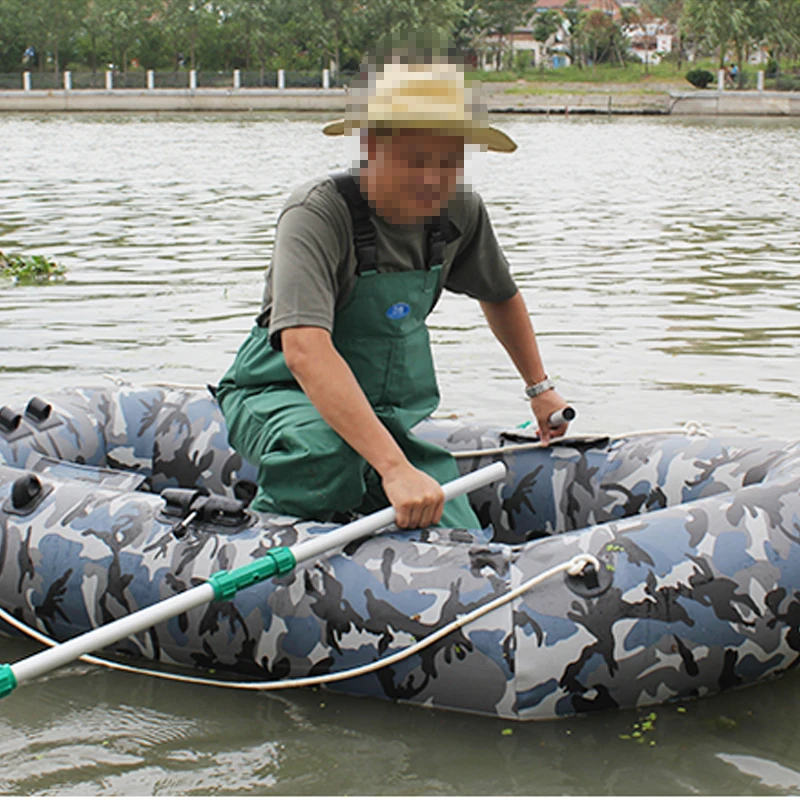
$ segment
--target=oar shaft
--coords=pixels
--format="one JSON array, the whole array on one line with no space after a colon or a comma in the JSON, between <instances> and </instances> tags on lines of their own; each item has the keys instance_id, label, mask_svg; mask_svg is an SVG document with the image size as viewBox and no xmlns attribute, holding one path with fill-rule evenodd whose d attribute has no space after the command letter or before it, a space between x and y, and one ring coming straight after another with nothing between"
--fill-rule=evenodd
<instances>
[{"instance_id":1,"label":"oar shaft","mask_svg":"<svg viewBox=\"0 0 800 800\"><path fill-rule=\"evenodd\" d=\"M89 631L48 650L43 651L16 662L12 667L17 683L28 681L69 663L85 654L100 650L112 644L203 604L210 602L214 599L214 590L212 585L204 583L93 630Z\"/></svg>"},{"instance_id":2,"label":"oar shaft","mask_svg":"<svg viewBox=\"0 0 800 800\"><path fill-rule=\"evenodd\" d=\"M290 548L297 562L313 558L323 553L338 549L395 521L396 513L392 507L388 507L350 523L335 531L308 540ZM505 464L497 462L462 476L442 486L447 501L461 495L503 478L506 472Z\"/></svg>"}]
</instances>

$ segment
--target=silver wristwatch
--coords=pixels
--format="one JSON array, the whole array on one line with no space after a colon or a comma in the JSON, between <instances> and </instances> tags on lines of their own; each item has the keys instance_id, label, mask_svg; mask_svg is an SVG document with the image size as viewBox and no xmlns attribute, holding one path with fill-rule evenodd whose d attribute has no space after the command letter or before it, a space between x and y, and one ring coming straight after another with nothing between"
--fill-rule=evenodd
<instances>
[{"instance_id":1,"label":"silver wristwatch","mask_svg":"<svg viewBox=\"0 0 800 800\"><path fill-rule=\"evenodd\" d=\"M555 388L555 385L551 379L547 377L542 381L532 385L526 386L525 391L526 396L530 399L537 397L545 392Z\"/></svg>"}]
</instances>

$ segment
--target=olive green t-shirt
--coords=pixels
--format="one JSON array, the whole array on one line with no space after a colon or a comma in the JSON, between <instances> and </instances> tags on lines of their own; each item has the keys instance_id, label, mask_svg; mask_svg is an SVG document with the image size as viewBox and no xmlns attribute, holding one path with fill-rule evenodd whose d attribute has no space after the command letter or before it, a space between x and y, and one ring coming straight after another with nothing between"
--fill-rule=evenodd
<instances>
[{"instance_id":1,"label":"olive green t-shirt","mask_svg":"<svg viewBox=\"0 0 800 800\"><path fill-rule=\"evenodd\" d=\"M356 280L356 260L351 217L344 198L338 192L332 179L328 178L303 184L292 193L279 217L271 265L266 274L262 311L258 318L258 325L269 328L272 345L280 349L280 330L297 326L321 327L332 333L336 311L347 300ZM501 302L515 295L517 288L493 231L483 202L477 193L461 187L447 208L448 231L443 266L443 284L448 290L488 302ZM372 217L376 233L378 272L427 269L428 234L423 225L393 225L374 213Z\"/></svg>"}]
</instances>

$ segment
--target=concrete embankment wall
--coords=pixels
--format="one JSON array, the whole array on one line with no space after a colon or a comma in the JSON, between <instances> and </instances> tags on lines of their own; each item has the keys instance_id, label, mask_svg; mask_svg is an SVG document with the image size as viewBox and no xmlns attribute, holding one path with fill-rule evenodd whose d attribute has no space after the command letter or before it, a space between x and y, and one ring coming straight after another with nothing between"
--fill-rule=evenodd
<instances>
[{"instance_id":1,"label":"concrete embankment wall","mask_svg":"<svg viewBox=\"0 0 800 800\"><path fill-rule=\"evenodd\" d=\"M671 100L669 113L676 115L731 116L800 116L800 93L791 92L743 91L702 91L679 93L670 93Z\"/></svg>"},{"instance_id":2,"label":"concrete embankment wall","mask_svg":"<svg viewBox=\"0 0 800 800\"><path fill-rule=\"evenodd\" d=\"M303 89L281 90L246 89L224 89L174 90L166 89L144 90L116 89L110 90L81 90L12 90L0 91L0 112L46 112L50 111L71 112L170 112L193 111L252 111L263 110L286 111L344 111L346 101L344 89Z\"/></svg>"},{"instance_id":3,"label":"concrete embankment wall","mask_svg":"<svg viewBox=\"0 0 800 800\"><path fill-rule=\"evenodd\" d=\"M4 90L0 91L0 112L181 112L310 111L340 113L344 111L347 96L345 89L169 89ZM557 114L659 114L713 116L800 116L800 93L756 91L719 91L700 90L692 92L673 92L639 96L590 93L546 96L488 93L488 110L499 113Z\"/></svg>"}]
</instances>

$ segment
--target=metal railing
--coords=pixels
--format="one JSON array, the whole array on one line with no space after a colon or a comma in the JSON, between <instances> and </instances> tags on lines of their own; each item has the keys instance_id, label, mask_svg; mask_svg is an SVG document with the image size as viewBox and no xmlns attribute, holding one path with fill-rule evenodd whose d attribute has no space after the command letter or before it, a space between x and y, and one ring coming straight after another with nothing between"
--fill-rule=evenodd
<instances>
[{"instance_id":1,"label":"metal railing","mask_svg":"<svg viewBox=\"0 0 800 800\"><path fill-rule=\"evenodd\" d=\"M34 91L39 90L77 90L92 89L99 90L138 89L142 90L177 89L189 90L210 88L225 89L269 88L289 89L300 88L314 89L347 87L352 81L355 73L348 72L333 75L327 70L313 72L289 70L256 70L210 71L181 69L168 71L132 70L126 73L108 70L96 71L66 71L61 73L30 71L10 73L0 73L0 90Z\"/></svg>"}]
</instances>

